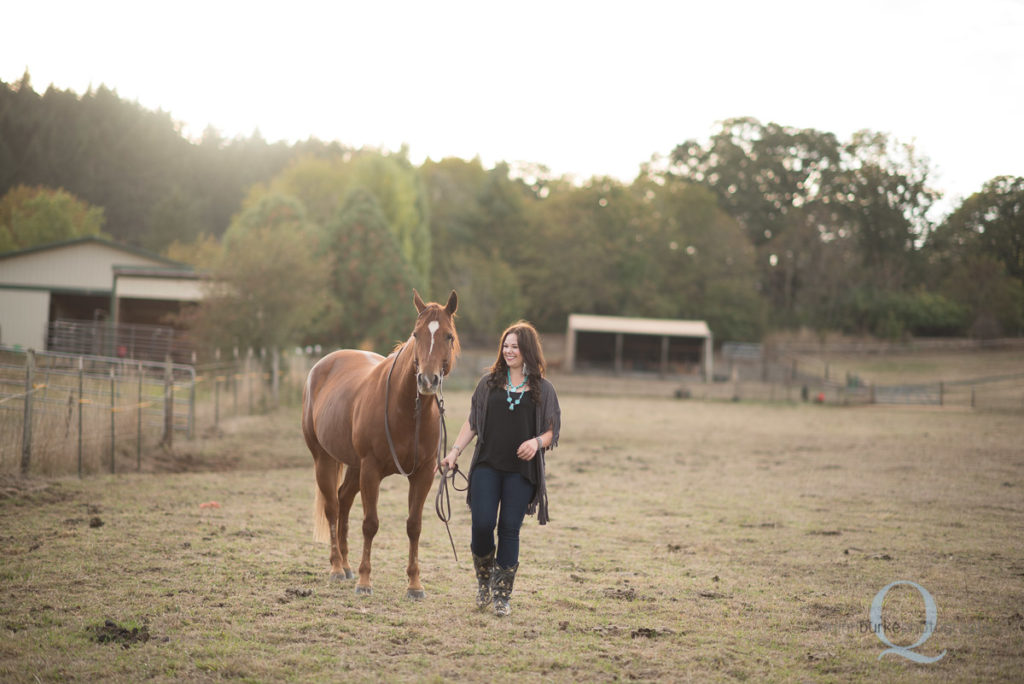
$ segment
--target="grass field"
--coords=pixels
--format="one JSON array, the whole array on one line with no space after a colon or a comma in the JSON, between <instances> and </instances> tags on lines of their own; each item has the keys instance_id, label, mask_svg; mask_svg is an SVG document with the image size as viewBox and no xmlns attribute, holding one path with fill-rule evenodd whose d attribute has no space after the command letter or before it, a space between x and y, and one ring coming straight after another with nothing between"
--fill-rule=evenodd
<instances>
[{"instance_id":1,"label":"grass field","mask_svg":"<svg viewBox=\"0 0 1024 684\"><path fill-rule=\"evenodd\" d=\"M472 609L474 589L468 546L468 511L458 498L452 525L461 560L455 564L443 525L427 511L420 554L427 600L405 599L404 482L394 476L383 483L380 533L374 542L374 595L357 598L353 585L327 582L327 546L311 541L312 468L298 429L297 409L223 421L222 428L147 464L156 474L0 482L0 680L7 682L71 680L466 681L1019 681L1024 675L1024 457L1019 416L952 409L693 402L670 399L576 396L564 394L562 445L548 458L552 522L544 528L527 519L511 618L501 619ZM920 665L890 653L867 624L873 598L896 579L916 582L934 597L938 617L932 636L914 651L941 661ZM924 633L924 600L913 587L895 586L886 594L882 621L888 640L907 647ZM453 430L468 410L467 392L446 397Z\"/></svg>"}]
</instances>

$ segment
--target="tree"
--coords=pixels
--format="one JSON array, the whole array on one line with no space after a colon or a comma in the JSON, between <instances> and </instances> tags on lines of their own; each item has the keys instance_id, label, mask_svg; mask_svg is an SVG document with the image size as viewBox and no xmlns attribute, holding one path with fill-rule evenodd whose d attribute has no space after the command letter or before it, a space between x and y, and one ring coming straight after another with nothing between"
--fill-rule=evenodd
<instances>
[{"instance_id":1,"label":"tree","mask_svg":"<svg viewBox=\"0 0 1024 684\"><path fill-rule=\"evenodd\" d=\"M266 188L258 188L251 192L247 203L267 192L285 194L298 198L307 208L312 222L325 226L334 221L348 193L357 186L374 196L387 228L395 238L403 257L413 270L414 282L424 290L429 283L431 253L427 201L417 173L402 153L386 155L374 150L364 150L357 152L337 150L330 153L311 155L300 158L271 180Z\"/></svg>"},{"instance_id":2,"label":"tree","mask_svg":"<svg viewBox=\"0 0 1024 684\"><path fill-rule=\"evenodd\" d=\"M55 190L43 187L17 186L6 193L0 200L0 253L13 250L88 236L106 237L102 231L105 219L103 208L94 207L61 189Z\"/></svg>"},{"instance_id":3,"label":"tree","mask_svg":"<svg viewBox=\"0 0 1024 684\"><path fill-rule=\"evenodd\" d=\"M540 328L550 330L564 329L568 314L573 312L612 315L634 315L631 305L635 300L628 291L640 286L646 277L642 262L645 249L637 240L640 221L636 198L620 183L610 178L595 178L582 187L565 186L552 191L537 209L539 227L536 239L523 241L532 249L518 266L529 315Z\"/></svg>"},{"instance_id":4,"label":"tree","mask_svg":"<svg viewBox=\"0 0 1024 684\"><path fill-rule=\"evenodd\" d=\"M714 193L722 207L736 219L757 251L756 261L762 292L772 304L777 316L791 320L798 279L792 270L777 268L780 259L792 251L793 241L783 250L779 244L787 231L800 224L800 218L792 216L796 212L818 206L826 208L837 199L834 182L840 170L841 146L833 134L810 129L798 129L773 123L763 124L753 117L727 119L705 146L693 140L678 145L671 154L667 179L678 178L706 187Z\"/></svg>"},{"instance_id":5,"label":"tree","mask_svg":"<svg viewBox=\"0 0 1024 684\"><path fill-rule=\"evenodd\" d=\"M407 335L410 328L408 301L413 285L413 273L388 225L374 194L357 185L348 192L336 219L328 228L328 248L334 268L330 281L331 292L338 305L326 327L331 343L347 347L355 347L385 352Z\"/></svg>"},{"instance_id":6,"label":"tree","mask_svg":"<svg viewBox=\"0 0 1024 684\"><path fill-rule=\"evenodd\" d=\"M971 254L953 265L940 288L948 299L960 304L967 313L967 331L972 337L993 338L1009 334L1019 336L1024 330L1024 283L1008 275L1005 265L989 254Z\"/></svg>"},{"instance_id":7,"label":"tree","mask_svg":"<svg viewBox=\"0 0 1024 684\"><path fill-rule=\"evenodd\" d=\"M509 178L507 165L499 165L488 171L477 160L446 159L439 162L426 161L419 171L429 204L432 257L432 291L442 293L452 289L471 294L460 301L459 318L460 336L487 340L514 320L535 315L522 294L523 263L530 260L545 249L543 242L532 237L527 198L519 182Z\"/></svg>"},{"instance_id":8,"label":"tree","mask_svg":"<svg viewBox=\"0 0 1024 684\"><path fill-rule=\"evenodd\" d=\"M930 285L966 309L966 332L979 337L993 337L1005 334L1020 334L1024 317L1024 178L1003 176L992 179L967 199L935 229L926 242L923 250L928 262Z\"/></svg>"},{"instance_id":9,"label":"tree","mask_svg":"<svg viewBox=\"0 0 1024 684\"><path fill-rule=\"evenodd\" d=\"M899 143L883 134L860 130L844 148L843 169L838 178L836 197L870 280L882 290L897 290L903 288L914 265L918 247L931 229L927 214L939 195L929 187L930 166L927 160L918 157L913 146Z\"/></svg>"},{"instance_id":10,"label":"tree","mask_svg":"<svg viewBox=\"0 0 1024 684\"><path fill-rule=\"evenodd\" d=\"M929 188L930 165L910 147L881 134L863 130L841 145L833 134L758 122L751 118L728 119L705 146L691 140L674 149L665 179L681 178L712 189L722 207L740 223L756 248L761 291L771 304L775 319L785 325L810 324L818 328L840 320L860 331L865 326L860 314L870 318L881 312L863 310L865 301L888 307L888 292L909 295L920 278L918 249L931 228L927 214L938 195ZM844 294L863 292L856 307L825 306L819 294L828 291ZM837 270L819 268L824 260Z\"/></svg>"},{"instance_id":11,"label":"tree","mask_svg":"<svg viewBox=\"0 0 1024 684\"><path fill-rule=\"evenodd\" d=\"M328 261L316 255L317 247L307 228L293 211L298 203L280 200L241 215L228 231L220 257L211 273L206 295L197 310L192 325L199 339L211 347L230 347L277 348L303 341L310 324L321 316L328 302L327 291Z\"/></svg>"},{"instance_id":12,"label":"tree","mask_svg":"<svg viewBox=\"0 0 1024 684\"><path fill-rule=\"evenodd\" d=\"M639 315L706 320L719 339L732 340L759 340L765 322L755 266L756 251L738 222L720 208L714 195L705 188L680 180L659 183L640 177L633 185L634 192L642 194L648 230L636 236L642 239L644 254L639 262L644 273L640 288L634 289L644 297L632 307Z\"/></svg>"},{"instance_id":13,"label":"tree","mask_svg":"<svg viewBox=\"0 0 1024 684\"><path fill-rule=\"evenodd\" d=\"M678 146L671 152L669 174L704 186L713 191L723 207L740 222L753 244L760 246L767 244L784 231L788 214L794 209L819 201L827 203L831 200L833 180L840 168L841 148L835 135L811 129L798 129L773 123L763 124L750 116L725 120L705 147L692 139Z\"/></svg>"},{"instance_id":14,"label":"tree","mask_svg":"<svg viewBox=\"0 0 1024 684\"><path fill-rule=\"evenodd\" d=\"M968 255L987 255L1002 263L1006 271L1011 277L1024 281L1024 177L1001 176L988 181L979 192L970 196L937 228L927 245L933 256L949 260L961 260Z\"/></svg>"}]
</instances>

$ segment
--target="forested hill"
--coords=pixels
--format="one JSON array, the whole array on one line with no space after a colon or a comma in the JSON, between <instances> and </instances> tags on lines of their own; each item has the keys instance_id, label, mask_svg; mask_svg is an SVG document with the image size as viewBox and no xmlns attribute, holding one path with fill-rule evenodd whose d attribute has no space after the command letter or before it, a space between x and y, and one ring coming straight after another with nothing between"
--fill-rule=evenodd
<instances>
[{"instance_id":1,"label":"forested hill","mask_svg":"<svg viewBox=\"0 0 1024 684\"><path fill-rule=\"evenodd\" d=\"M26 75L17 84L0 83L0 252L101 231L112 238L211 268L262 308L253 311L231 300L205 313L209 322L237 321L237 327L219 332L222 343L245 334L248 345L263 335L268 345L298 340L390 345L407 331L403 302L412 286L437 299L460 289L460 331L489 336L516 317L529 318L543 330L563 330L568 312L707 320L719 340L758 340L766 330L798 327L898 338L910 335L971 335L987 337L1024 334L1024 177L995 177L943 218L932 215L939 196L930 186L931 166L915 149L883 134L864 130L843 141L831 133L738 117L720 123L707 142L684 140L628 184L609 178L574 179L553 176L540 164L483 168L480 161L451 158L413 166L404 151L357 150L313 139L292 145L252 137L226 140L210 129L200 141L187 140L169 113L149 111L102 86L81 95L51 87L39 95ZM264 333L247 328L260 320Z\"/></svg>"},{"instance_id":2,"label":"forested hill","mask_svg":"<svg viewBox=\"0 0 1024 684\"><path fill-rule=\"evenodd\" d=\"M258 137L226 140L210 129L198 143L184 139L179 126L167 112L154 112L125 100L103 85L82 95L50 87L41 95L33 89L27 75L17 84L0 83L0 197L17 185L58 187L106 211L105 232L118 241L159 251L175 240L187 242L202 234L222 235L250 185L269 180L296 156L337 147L314 141L293 146L268 142Z\"/></svg>"}]
</instances>

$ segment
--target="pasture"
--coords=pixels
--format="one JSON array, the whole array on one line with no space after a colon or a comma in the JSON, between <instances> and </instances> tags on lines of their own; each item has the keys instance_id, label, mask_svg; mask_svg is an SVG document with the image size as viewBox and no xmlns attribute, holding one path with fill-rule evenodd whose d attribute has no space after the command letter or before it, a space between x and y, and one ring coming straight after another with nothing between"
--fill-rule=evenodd
<instances>
[{"instance_id":1,"label":"pasture","mask_svg":"<svg viewBox=\"0 0 1024 684\"><path fill-rule=\"evenodd\" d=\"M405 482L396 476L384 480L380 500L381 527L374 544L374 595L356 597L353 583L329 583L327 545L312 542L313 470L299 431L298 408L222 421L221 429L148 464L153 473L54 480L0 481L0 680L11 682L70 680L415 681L759 681L1019 681L1024 675L1024 458L1020 415L927 407L858 407L685 401L666 398L583 396L564 391L562 444L548 458L552 522L544 528L527 518L511 618L474 611L468 508L453 494L457 565L429 497L420 549L426 600L406 600ZM896 645L910 646L928 629L933 633L915 652L942 660L922 665L890 653L867 623L873 598L896 579L916 582L935 599L937 624L926 626L923 596L909 586L895 586L884 596L884 636ZM468 392L446 394L451 435L468 411ZM359 554L361 506L356 499L351 547Z\"/></svg>"}]
</instances>

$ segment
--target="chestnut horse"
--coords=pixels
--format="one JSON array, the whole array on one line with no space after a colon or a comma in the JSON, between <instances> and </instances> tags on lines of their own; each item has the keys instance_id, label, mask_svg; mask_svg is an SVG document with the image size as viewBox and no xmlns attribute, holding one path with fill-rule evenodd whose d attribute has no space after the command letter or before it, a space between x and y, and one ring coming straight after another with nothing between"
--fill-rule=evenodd
<instances>
[{"instance_id":1,"label":"chestnut horse","mask_svg":"<svg viewBox=\"0 0 1024 684\"><path fill-rule=\"evenodd\" d=\"M356 593L371 595L371 546L379 524L377 504L381 479L400 472L409 479L407 533L409 538L408 597L421 599L425 595L419 576L418 550L424 504L432 483L440 439L441 421L439 402L435 401L444 377L451 371L460 348L453 319L457 306L457 294L452 291L445 307L435 303L425 304L414 289L412 298L419 313L411 336L386 358L371 352L341 349L322 358L310 371L303 393L302 427L305 440L313 456L317 485L314 517L317 539L330 542L331 579L341 580L354 578L348 559L348 517L355 495L360 492L364 515L362 528L364 541Z\"/></svg>"}]
</instances>

